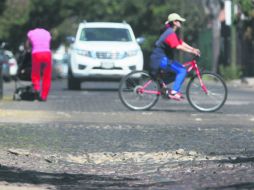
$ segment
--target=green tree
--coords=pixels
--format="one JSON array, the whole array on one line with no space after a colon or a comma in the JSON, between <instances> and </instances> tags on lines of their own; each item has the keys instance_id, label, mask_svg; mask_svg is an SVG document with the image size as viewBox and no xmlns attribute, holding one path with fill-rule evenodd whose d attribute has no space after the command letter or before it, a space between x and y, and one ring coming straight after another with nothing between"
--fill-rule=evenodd
<instances>
[{"instance_id":1,"label":"green tree","mask_svg":"<svg viewBox=\"0 0 254 190\"><path fill-rule=\"evenodd\" d=\"M2 0L1 2L0 0L0 15L2 15L4 8L5 10L5 5L6 1L5 3L6 0Z\"/></svg>"},{"instance_id":2,"label":"green tree","mask_svg":"<svg viewBox=\"0 0 254 190\"><path fill-rule=\"evenodd\" d=\"M98 1L90 0L42 0L6 0L5 5L7 7L4 11L0 21L1 26L0 31L0 38L9 42L13 49L17 49L18 45L24 42L28 30L36 26L36 20L40 19L45 21L48 29L50 30L53 36L53 47L57 47L59 43L63 42L67 35L74 35L78 24L84 20L91 21L113 21L120 22L124 20L130 24L133 28L136 36L142 35L146 37L146 42L143 47L145 51L149 52L155 40L158 36L161 28L167 18L167 15L172 12L177 12L187 18L187 21L184 28L185 37L189 41L195 41L197 38L198 30L202 27L204 19L204 14L201 3L202 0L155 0L96 0Z\"/></svg>"},{"instance_id":3,"label":"green tree","mask_svg":"<svg viewBox=\"0 0 254 190\"><path fill-rule=\"evenodd\" d=\"M252 0L241 0L243 1L239 1L239 3L245 15L247 15L249 17L253 17L254 19L254 1Z\"/></svg>"},{"instance_id":4,"label":"green tree","mask_svg":"<svg viewBox=\"0 0 254 190\"><path fill-rule=\"evenodd\" d=\"M244 21L245 28L244 37L245 39L250 41L254 40L254 9L254 1L252 0L245 0L243 1L239 1L240 6L244 14L247 18L248 19Z\"/></svg>"},{"instance_id":5,"label":"green tree","mask_svg":"<svg viewBox=\"0 0 254 190\"><path fill-rule=\"evenodd\" d=\"M28 17L28 13L29 1L27 0L5 0L7 1L2 1L5 3L3 7L5 8L2 11L2 15L0 19L0 39L3 41L7 41L8 43L12 43L12 41L16 41L17 39L18 34L20 31L21 26L23 26L27 21ZM12 35L12 31L14 31L15 35Z\"/></svg>"}]
</instances>

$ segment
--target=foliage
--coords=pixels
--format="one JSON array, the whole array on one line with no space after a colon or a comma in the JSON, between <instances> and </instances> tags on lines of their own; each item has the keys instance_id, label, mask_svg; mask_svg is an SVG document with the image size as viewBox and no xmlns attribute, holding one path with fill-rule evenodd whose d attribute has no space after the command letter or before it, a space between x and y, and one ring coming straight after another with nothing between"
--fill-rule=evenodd
<instances>
[{"instance_id":1,"label":"foliage","mask_svg":"<svg viewBox=\"0 0 254 190\"><path fill-rule=\"evenodd\" d=\"M26 38L26 34L28 30L38 26L38 22L45 27L49 29L53 37L53 42L52 47L55 48L60 44L65 42L66 36L75 35L78 24L84 20L91 21L110 21L121 22L124 20L132 26L137 37L144 36L146 40L142 47L146 59L148 58L152 48L162 29L169 13L177 12L188 20L183 24L181 32L182 38L191 44L197 43L199 36L210 23L213 16L209 15L205 7L208 2L211 4L221 1L207 0L139 0L66 0L0 0L0 41L4 41L8 43L10 49L16 51L20 45L24 43ZM253 41L254 37L253 25L254 21L254 9L253 0L234 0L238 3L248 19L244 21L244 27L243 36L245 40ZM226 76L230 75L229 78L239 76L239 74L231 68L220 68L221 72Z\"/></svg>"},{"instance_id":2,"label":"foliage","mask_svg":"<svg viewBox=\"0 0 254 190\"><path fill-rule=\"evenodd\" d=\"M0 15L2 15L3 11L5 8L5 2L6 4L5 0L1 0L3 1L0 1Z\"/></svg>"},{"instance_id":3,"label":"foliage","mask_svg":"<svg viewBox=\"0 0 254 190\"><path fill-rule=\"evenodd\" d=\"M240 5L243 12L247 18L243 23L244 31L243 36L246 41L253 41L254 39L254 1L252 0L246 0L242 1L239 1L239 5Z\"/></svg>"},{"instance_id":4,"label":"foliage","mask_svg":"<svg viewBox=\"0 0 254 190\"><path fill-rule=\"evenodd\" d=\"M183 32L186 34L188 40L195 40L197 37L197 30L202 26L204 19L204 14L201 3L197 3L203 0L155 0L96 0L98 1L90 0L70 0L72 1L64 0L5 0L0 3L6 5L0 20L0 39L8 41L13 49L17 49L19 44L23 43L26 37L26 32L37 25L39 19L43 21L47 24L44 24L51 32L53 36L53 47L57 47L60 42L61 44L67 35L74 35L78 23L84 20L91 21L115 21L120 22L124 20L131 24L134 29L136 36L146 36L148 41L144 47L148 52L151 48L154 40L158 35L169 13L173 12L177 12L187 18L188 22L186 22Z\"/></svg>"},{"instance_id":5,"label":"foliage","mask_svg":"<svg viewBox=\"0 0 254 190\"><path fill-rule=\"evenodd\" d=\"M223 77L226 80L239 79L242 75L242 71L240 67L238 66L233 67L231 66L224 66L222 64L219 68L220 73Z\"/></svg>"},{"instance_id":6,"label":"foliage","mask_svg":"<svg viewBox=\"0 0 254 190\"><path fill-rule=\"evenodd\" d=\"M0 19L0 39L10 39L10 35L9 35L11 30L16 30L15 32L19 32L16 29L18 29L18 28L26 23L28 19L29 1L25 0L6 0L4 8L2 12L2 15Z\"/></svg>"},{"instance_id":7,"label":"foliage","mask_svg":"<svg viewBox=\"0 0 254 190\"><path fill-rule=\"evenodd\" d=\"M188 20L182 26L181 35L189 44L197 43L199 36L209 23L210 18L205 11L204 4L204 0L96 0L33 0L0 0L0 40L8 43L10 50L17 51L19 46L25 42L26 38L26 34L28 30L38 26L38 23L43 26L49 29L53 38L52 49L57 48L60 44L65 42L66 36L75 35L78 24L84 20L91 21L110 21L121 22L124 20L132 26L137 37L141 36L145 37L146 41L142 46L146 63L152 48L160 33L169 13L177 12ZM244 38L253 40L253 27L252 25L254 17L252 0L236 0L239 4L249 20L246 24L246 29L243 34ZM228 78L239 76L238 71L232 71L232 68L220 68L221 72ZM209 1L212 3L216 1Z\"/></svg>"},{"instance_id":8,"label":"foliage","mask_svg":"<svg viewBox=\"0 0 254 190\"><path fill-rule=\"evenodd\" d=\"M254 1L252 0L242 0L240 1L239 2L239 3L241 7L241 9L242 9L246 16L253 17L254 19Z\"/></svg>"}]
</instances>

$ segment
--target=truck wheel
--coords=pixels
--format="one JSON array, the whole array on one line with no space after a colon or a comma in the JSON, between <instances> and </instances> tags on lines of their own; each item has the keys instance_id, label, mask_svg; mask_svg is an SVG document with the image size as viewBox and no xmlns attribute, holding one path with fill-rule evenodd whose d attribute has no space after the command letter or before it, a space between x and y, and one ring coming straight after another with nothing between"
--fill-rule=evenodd
<instances>
[{"instance_id":1,"label":"truck wheel","mask_svg":"<svg viewBox=\"0 0 254 190\"><path fill-rule=\"evenodd\" d=\"M74 77L72 73L71 69L69 69L68 76L67 85L69 90L80 90L81 88L81 81L79 79L75 78Z\"/></svg>"}]
</instances>

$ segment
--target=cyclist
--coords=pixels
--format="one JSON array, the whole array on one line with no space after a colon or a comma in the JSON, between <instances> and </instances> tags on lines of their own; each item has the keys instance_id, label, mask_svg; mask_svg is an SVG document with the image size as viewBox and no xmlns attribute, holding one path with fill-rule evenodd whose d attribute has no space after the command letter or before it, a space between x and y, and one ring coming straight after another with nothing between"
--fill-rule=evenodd
<instances>
[{"instance_id":1,"label":"cyclist","mask_svg":"<svg viewBox=\"0 0 254 190\"><path fill-rule=\"evenodd\" d=\"M181 28L182 24L186 19L182 18L179 14L173 13L168 15L168 18L165 24L166 29L160 36L156 42L150 58L151 58L150 67L152 76L156 76L159 71L162 70L166 72L172 71L176 73L176 77L171 91L168 94L168 98L180 101L184 97L180 92L181 87L187 73L187 71L183 65L174 59L174 49L194 54L195 55L200 56L200 50L193 47L189 45L182 40L177 36L176 31Z\"/></svg>"}]
</instances>

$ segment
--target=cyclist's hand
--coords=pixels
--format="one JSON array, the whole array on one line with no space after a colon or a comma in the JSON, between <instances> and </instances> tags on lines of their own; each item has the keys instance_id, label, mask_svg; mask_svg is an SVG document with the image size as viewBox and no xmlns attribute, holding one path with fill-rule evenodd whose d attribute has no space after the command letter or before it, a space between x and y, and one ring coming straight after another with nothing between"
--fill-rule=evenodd
<instances>
[{"instance_id":1,"label":"cyclist's hand","mask_svg":"<svg viewBox=\"0 0 254 190\"><path fill-rule=\"evenodd\" d=\"M192 51L193 54L199 57L200 57L201 53L199 49L193 48Z\"/></svg>"}]
</instances>

